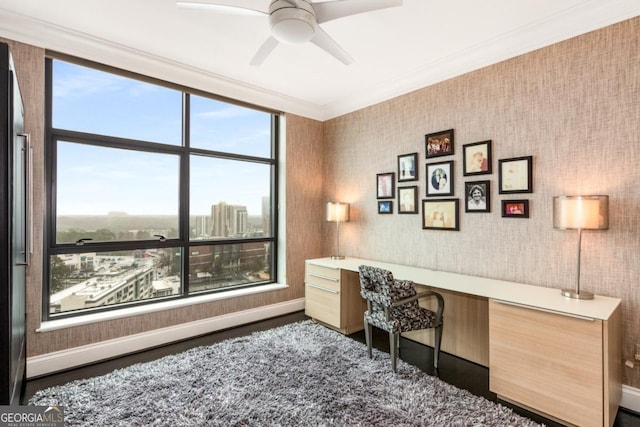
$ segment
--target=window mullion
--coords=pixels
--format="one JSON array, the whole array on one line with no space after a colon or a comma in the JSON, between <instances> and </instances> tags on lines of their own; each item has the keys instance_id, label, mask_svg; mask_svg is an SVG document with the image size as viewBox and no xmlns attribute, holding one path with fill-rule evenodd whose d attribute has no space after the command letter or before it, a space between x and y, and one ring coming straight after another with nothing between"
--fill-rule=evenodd
<instances>
[{"instance_id":1,"label":"window mullion","mask_svg":"<svg viewBox=\"0 0 640 427\"><path fill-rule=\"evenodd\" d=\"M183 93L182 133L183 137L182 145L183 149L181 163L180 184L180 236L182 243L182 297L188 296L189 292L189 256L190 250L189 246L190 234L190 205L189 207L190 199L190 134L190 95L187 93Z\"/></svg>"}]
</instances>

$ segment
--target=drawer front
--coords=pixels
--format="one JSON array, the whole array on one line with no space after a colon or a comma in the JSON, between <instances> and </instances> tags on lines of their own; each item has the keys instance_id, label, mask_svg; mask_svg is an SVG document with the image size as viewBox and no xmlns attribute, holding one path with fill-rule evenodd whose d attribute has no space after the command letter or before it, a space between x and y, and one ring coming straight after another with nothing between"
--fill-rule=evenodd
<instances>
[{"instance_id":1,"label":"drawer front","mask_svg":"<svg viewBox=\"0 0 640 427\"><path fill-rule=\"evenodd\" d=\"M305 283L312 284L335 291L340 291L340 270L315 265L311 264L307 264L306 267Z\"/></svg>"},{"instance_id":2,"label":"drawer front","mask_svg":"<svg viewBox=\"0 0 640 427\"><path fill-rule=\"evenodd\" d=\"M339 291L311 283L305 284L305 314L310 317L340 329L341 310L340 295Z\"/></svg>"},{"instance_id":3,"label":"drawer front","mask_svg":"<svg viewBox=\"0 0 640 427\"><path fill-rule=\"evenodd\" d=\"M533 408L575 425L585 426L603 426L603 384L602 321L578 318L505 304L491 300L489 304L490 354L490 390L503 397Z\"/></svg>"}]
</instances>

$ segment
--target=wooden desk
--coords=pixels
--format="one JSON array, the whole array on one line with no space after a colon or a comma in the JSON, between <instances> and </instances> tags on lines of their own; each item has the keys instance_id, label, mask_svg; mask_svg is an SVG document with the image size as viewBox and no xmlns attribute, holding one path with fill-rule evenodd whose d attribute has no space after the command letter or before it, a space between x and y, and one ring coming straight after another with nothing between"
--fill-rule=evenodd
<instances>
[{"instance_id":1,"label":"wooden desk","mask_svg":"<svg viewBox=\"0 0 640 427\"><path fill-rule=\"evenodd\" d=\"M443 351L489 366L490 389L504 399L569 425L592 426L613 426L621 396L622 358L620 299L597 296L592 300L578 300L562 297L559 289L549 288L356 258L340 260L321 258L306 261L307 272L318 268L335 271L342 283L360 287L357 280L358 266L365 264L391 270L396 278L406 280L438 290L445 298ZM348 312L356 309L358 317L362 315L362 303L354 300L353 293L347 298L347 289L342 289L345 298L336 298L340 303L341 316L349 316ZM307 305L313 307L315 298L306 275ZM417 335L418 341L431 345L428 335Z\"/></svg>"}]
</instances>

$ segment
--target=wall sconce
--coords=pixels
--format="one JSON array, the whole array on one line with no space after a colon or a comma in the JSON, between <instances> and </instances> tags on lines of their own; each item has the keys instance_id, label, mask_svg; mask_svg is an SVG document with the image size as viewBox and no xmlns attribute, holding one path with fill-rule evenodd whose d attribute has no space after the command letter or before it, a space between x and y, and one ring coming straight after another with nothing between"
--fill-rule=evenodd
<instances>
[{"instance_id":1,"label":"wall sconce","mask_svg":"<svg viewBox=\"0 0 640 427\"><path fill-rule=\"evenodd\" d=\"M553 227L557 229L566 230L578 230L577 276L575 289L562 289L562 295L572 298L581 299L593 299L593 294L588 292L580 291L580 269L581 247L581 238L582 230L607 230L609 225L608 214L608 196L604 195L594 195L592 196L558 196L553 198Z\"/></svg>"},{"instance_id":2,"label":"wall sconce","mask_svg":"<svg viewBox=\"0 0 640 427\"><path fill-rule=\"evenodd\" d=\"M327 202L327 221L336 223L336 250L335 255L330 257L337 260L346 258L340 255L339 248L339 224L342 222L348 222L350 218L349 217L349 203L333 202Z\"/></svg>"}]
</instances>

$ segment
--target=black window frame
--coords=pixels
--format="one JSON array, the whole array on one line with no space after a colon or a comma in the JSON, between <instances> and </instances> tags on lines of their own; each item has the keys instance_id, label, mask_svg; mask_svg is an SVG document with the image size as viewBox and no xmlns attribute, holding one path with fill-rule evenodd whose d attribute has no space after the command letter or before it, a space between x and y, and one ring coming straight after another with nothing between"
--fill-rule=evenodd
<instances>
[{"instance_id":1,"label":"black window frame","mask_svg":"<svg viewBox=\"0 0 640 427\"><path fill-rule=\"evenodd\" d=\"M81 316L98 312L118 310L130 307L191 298L198 296L263 285L278 282L279 178L279 148L281 112L241 102L217 95L162 81L112 67L54 52L47 52L45 60L45 158L46 200L44 232L42 317L43 321ZM75 243L58 243L56 237L56 183L57 147L58 141L87 144L102 147L179 155L179 238L96 242L86 241L80 247ZM53 63L59 60L182 92L182 142L176 145L53 128ZM180 293L175 295L57 313L50 313L50 266L52 256L85 252L104 252L155 249L180 248L182 252ZM261 237L195 240L190 240L189 189L190 174L189 159L193 155L263 164L270 166L270 228L268 237ZM190 118L189 103L191 94L267 113L271 115L271 156L267 158L190 147ZM217 289L213 289L189 293L189 255L199 247L249 243L268 242L270 246L270 279Z\"/></svg>"}]
</instances>

